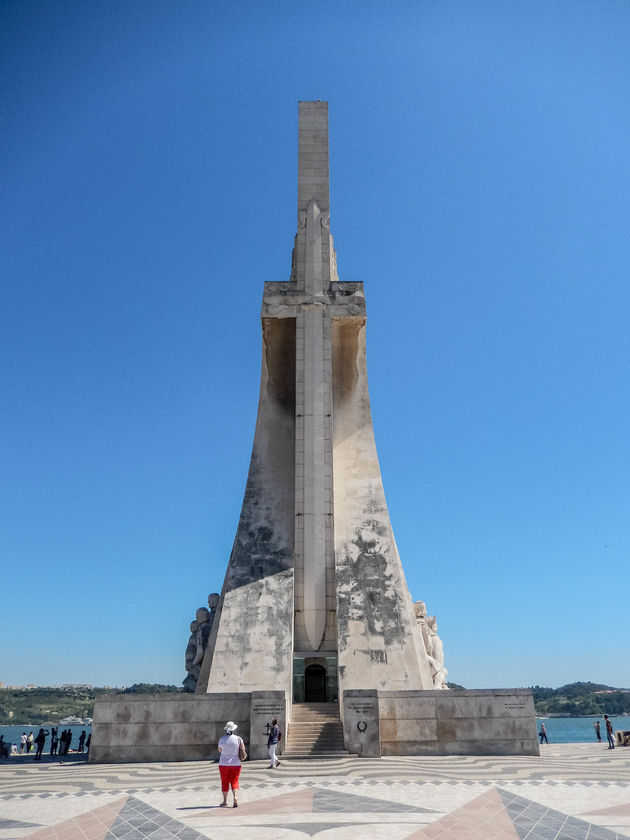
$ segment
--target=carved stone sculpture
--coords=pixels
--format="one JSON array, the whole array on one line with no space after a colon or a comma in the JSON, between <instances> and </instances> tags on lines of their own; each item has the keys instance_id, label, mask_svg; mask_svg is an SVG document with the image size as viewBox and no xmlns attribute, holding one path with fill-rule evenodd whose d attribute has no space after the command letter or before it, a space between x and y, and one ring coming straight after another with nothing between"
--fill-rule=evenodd
<instances>
[{"instance_id":1,"label":"carved stone sculpture","mask_svg":"<svg viewBox=\"0 0 630 840\"><path fill-rule=\"evenodd\" d=\"M204 654L208 644L214 617L219 600L219 593L211 593L208 597L208 608L200 607L196 612L196 619L191 622L190 628L191 632L185 654L185 663L187 674L182 683L185 692L194 693L196 689Z\"/></svg>"},{"instance_id":2,"label":"carved stone sculpture","mask_svg":"<svg viewBox=\"0 0 630 840\"><path fill-rule=\"evenodd\" d=\"M424 645L426 652L430 657L432 654L432 643L431 636L427 622L426 604L422 601L416 601L413 606L416 619L421 631Z\"/></svg>"},{"instance_id":3,"label":"carved stone sculpture","mask_svg":"<svg viewBox=\"0 0 630 840\"><path fill-rule=\"evenodd\" d=\"M427 616L426 607L424 601L416 601L413 606L416 619L421 631L425 649L431 669L433 681L433 688L448 690L446 679L448 672L444 665L444 654L443 643L437 633L437 620L435 616Z\"/></svg>"},{"instance_id":4,"label":"carved stone sculpture","mask_svg":"<svg viewBox=\"0 0 630 840\"><path fill-rule=\"evenodd\" d=\"M190 623L190 635L186 649L185 656L185 666L187 675L182 684L186 693L194 693L196 687L200 669L200 665L195 665L198 649L198 622L195 620Z\"/></svg>"},{"instance_id":5,"label":"carved stone sculpture","mask_svg":"<svg viewBox=\"0 0 630 840\"><path fill-rule=\"evenodd\" d=\"M441 689L448 690L448 686L446 684L446 679L448 672L444 665L439 663L434 657L428 656L428 660L430 664L432 672L434 686L434 689Z\"/></svg>"},{"instance_id":6,"label":"carved stone sculpture","mask_svg":"<svg viewBox=\"0 0 630 840\"><path fill-rule=\"evenodd\" d=\"M429 655L429 660L433 672L434 688L439 689L448 689L446 682L446 677L448 672L444 666L444 654L443 643L437 632L438 628L436 616L428 616L426 620L431 638L431 652Z\"/></svg>"}]
</instances>

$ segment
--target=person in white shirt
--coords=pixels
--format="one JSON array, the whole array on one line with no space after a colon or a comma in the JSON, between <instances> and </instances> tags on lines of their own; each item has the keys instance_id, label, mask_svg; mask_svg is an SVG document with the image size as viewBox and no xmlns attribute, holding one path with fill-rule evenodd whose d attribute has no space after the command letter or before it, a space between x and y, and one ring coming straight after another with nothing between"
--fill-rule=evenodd
<instances>
[{"instance_id":1,"label":"person in white shirt","mask_svg":"<svg viewBox=\"0 0 630 840\"><path fill-rule=\"evenodd\" d=\"M225 735L219 739L218 748L220 753L219 768L223 799L219 807L226 807L229 789L232 788L233 800L233 808L238 807L239 775L242 767L240 754L242 746L244 752L244 745L242 739L234 733L238 725L232 721L228 721L225 726Z\"/></svg>"}]
</instances>

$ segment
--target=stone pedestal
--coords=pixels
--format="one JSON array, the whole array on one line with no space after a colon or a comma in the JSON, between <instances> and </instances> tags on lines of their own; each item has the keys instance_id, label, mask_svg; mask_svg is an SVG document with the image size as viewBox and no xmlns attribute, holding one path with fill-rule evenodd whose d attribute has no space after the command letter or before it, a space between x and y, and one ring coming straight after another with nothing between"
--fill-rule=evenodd
<instances>
[{"instance_id":1,"label":"stone pedestal","mask_svg":"<svg viewBox=\"0 0 630 840\"><path fill-rule=\"evenodd\" d=\"M272 719L277 718L279 727L285 739L287 730L287 699L285 693L281 691L261 691L252 693L250 719L250 745L249 758L254 759L264 759L268 757L267 741Z\"/></svg>"},{"instance_id":2,"label":"stone pedestal","mask_svg":"<svg viewBox=\"0 0 630 840\"><path fill-rule=\"evenodd\" d=\"M225 693L200 695L185 694L177 695L149 695L139 694L101 695L96 697L89 755L89 763L117 763L167 761L218 760L217 740L224 734L225 723L231 719L238 724L238 734L243 738L249 753L251 693Z\"/></svg>"},{"instance_id":3,"label":"stone pedestal","mask_svg":"<svg viewBox=\"0 0 630 840\"><path fill-rule=\"evenodd\" d=\"M351 754L355 754L362 758L374 758L381 757L378 692L374 690L346 690L343 695L343 705L342 710L344 730L344 741L345 747Z\"/></svg>"},{"instance_id":4,"label":"stone pedestal","mask_svg":"<svg viewBox=\"0 0 630 840\"><path fill-rule=\"evenodd\" d=\"M395 755L539 755L533 699L530 689L489 689L454 691L344 691L343 697L344 730L347 749L364 757Z\"/></svg>"}]
</instances>

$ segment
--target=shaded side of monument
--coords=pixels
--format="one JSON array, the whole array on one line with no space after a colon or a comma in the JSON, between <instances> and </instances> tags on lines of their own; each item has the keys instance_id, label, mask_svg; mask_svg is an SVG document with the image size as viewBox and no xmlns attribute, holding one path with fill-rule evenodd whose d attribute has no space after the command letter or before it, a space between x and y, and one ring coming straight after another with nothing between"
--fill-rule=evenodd
<instances>
[{"instance_id":1,"label":"shaded side of monument","mask_svg":"<svg viewBox=\"0 0 630 840\"><path fill-rule=\"evenodd\" d=\"M435 620L427 616L423 602L412 604L388 514L373 433L366 364L366 311L363 283L339 281L330 226L328 104L320 101L299 103L298 212L290 280L265 283L262 307L262 364L259 406L252 455L240 519L221 594L209 597L210 610L198 609L187 651L187 695L133 698L109 695L96 700L90 761L174 760L212 757L226 720L236 720L253 758L265 758L268 724L274 716L295 743L299 705L319 703L339 716L345 752L367 757L402 754L538 754L533 699L528 689L446 691L444 660Z\"/></svg>"}]
</instances>

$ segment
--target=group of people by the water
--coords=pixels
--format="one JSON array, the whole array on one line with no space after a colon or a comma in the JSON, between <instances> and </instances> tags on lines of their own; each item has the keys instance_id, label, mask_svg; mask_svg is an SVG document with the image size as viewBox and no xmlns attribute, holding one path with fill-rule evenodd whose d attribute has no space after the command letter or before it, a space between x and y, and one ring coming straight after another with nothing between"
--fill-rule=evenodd
<instances>
[{"instance_id":1,"label":"group of people by the water","mask_svg":"<svg viewBox=\"0 0 630 840\"><path fill-rule=\"evenodd\" d=\"M35 760L41 760L46 739L50 734L50 756L63 756L69 753L73 735L71 729L64 729L59 736L58 727L52 726L51 730L40 728L38 734L34 736L32 730L28 735L24 731L20 737L19 748L19 754L28 754L32 752L34 745L36 748ZM91 735L82 730L78 740L77 753L89 752Z\"/></svg>"},{"instance_id":2,"label":"group of people by the water","mask_svg":"<svg viewBox=\"0 0 630 840\"><path fill-rule=\"evenodd\" d=\"M609 749L615 749L614 730L611 720L607 714L603 714L603 718L605 723L608 746ZM540 744L549 743L547 732L544 722L541 722L539 732ZM602 742L601 727L599 720L595 720L593 724L596 736L598 742ZM630 741L630 735L624 737L623 744L627 746Z\"/></svg>"}]
</instances>

